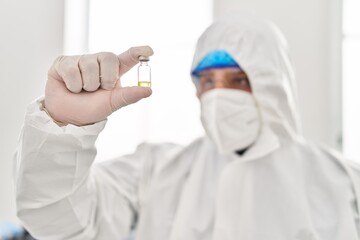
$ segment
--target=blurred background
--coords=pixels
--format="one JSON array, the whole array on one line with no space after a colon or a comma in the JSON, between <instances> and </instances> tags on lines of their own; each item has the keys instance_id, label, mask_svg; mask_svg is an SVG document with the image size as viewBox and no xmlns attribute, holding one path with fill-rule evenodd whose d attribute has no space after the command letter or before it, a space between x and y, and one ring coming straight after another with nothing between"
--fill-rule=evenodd
<instances>
[{"instance_id":1,"label":"blurred background","mask_svg":"<svg viewBox=\"0 0 360 240\"><path fill-rule=\"evenodd\" d=\"M58 55L67 54L81 54L105 51L120 53L132 46L141 45L151 45L156 53L151 59L153 86L153 96L134 105L122 109L110 117L106 128L101 134L97 142L98 150L97 162L133 151L139 143L144 141L155 142L168 141L186 145L203 133L199 118L200 114L199 106L189 74L192 57L197 38L213 19L232 12L249 11L273 21L283 32L289 43L290 51L298 82L298 92L304 136L312 141L330 146L343 152L347 157L360 162L360 96L357 92L360 87L360 14L360 0L271 0L184 0L180 1L170 0L135 0L131 1L119 0L37 0L31 1L9 0L0 0L0 105L1 109L0 140L0 221L8 221L17 222L15 212L14 188L12 178L12 157L15 150L25 111L28 104L43 94L47 76L47 70ZM124 86L136 85L136 70L132 70L121 79Z\"/></svg>"}]
</instances>

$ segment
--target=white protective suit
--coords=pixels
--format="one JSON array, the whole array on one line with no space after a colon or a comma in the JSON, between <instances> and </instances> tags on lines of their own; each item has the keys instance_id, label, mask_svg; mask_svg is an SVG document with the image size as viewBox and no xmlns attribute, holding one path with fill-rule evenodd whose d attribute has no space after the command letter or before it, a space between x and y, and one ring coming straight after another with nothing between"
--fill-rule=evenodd
<instances>
[{"instance_id":1,"label":"white protective suit","mask_svg":"<svg viewBox=\"0 0 360 240\"><path fill-rule=\"evenodd\" d=\"M333 153L303 140L300 135L294 90L294 77L287 53L287 46L281 34L269 23L247 17L222 19L211 25L199 39L192 68L209 52L215 49L223 49L232 55L249 77L254 95L259 105L263 123L259 138L243 156L234 154L229 156L220 155L213 144L206 136L198 139L185 148L172 144L141 144L133 154L98 164L92 164L96 154L94 143L105 125L105 121L82 127L71 125L60 127L53 122L44 111L39 111L39 100L30 105L25 119L15 160L15 172L17 207L18 216L29 231L39 240L71 239L98 239L103 240L126 239L131 229L135 228L136 240L359 240L359 200L360 168Z\"/></svg>"}]
</instances>

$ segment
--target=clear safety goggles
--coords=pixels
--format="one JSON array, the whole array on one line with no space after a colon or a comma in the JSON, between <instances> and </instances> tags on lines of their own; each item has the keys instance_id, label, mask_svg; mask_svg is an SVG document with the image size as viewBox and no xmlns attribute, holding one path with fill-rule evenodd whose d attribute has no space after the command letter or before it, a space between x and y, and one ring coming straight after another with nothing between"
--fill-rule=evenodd
<instances>
[{"instance_id":1,"label":"clear safety goggles","mask_svg":"<svg viewBox=\"0 0 360 240\"><path fill-rule=\"evenodd\" d=\"M237 89L249 92L251 92L251 88L249 80L245 72L237 68L231 68L227 69L214 69L206 70L201 72L195 76L197 79L196 83L198 92L201 94L215 88L224 88Z\"/></svg>"}]
</instances>

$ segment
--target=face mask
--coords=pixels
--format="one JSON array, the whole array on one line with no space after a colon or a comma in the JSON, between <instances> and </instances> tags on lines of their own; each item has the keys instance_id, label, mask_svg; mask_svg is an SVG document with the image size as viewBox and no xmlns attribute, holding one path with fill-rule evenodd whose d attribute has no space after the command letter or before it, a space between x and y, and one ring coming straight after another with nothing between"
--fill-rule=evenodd
<instances>
[{"instance_id":1,"label":"face mask","mask_svg":"<svg viewBox=\"0 0 360 240\"><path fill-rule=\"evenodd\" d=\"M225 89L213 89L203 94L200 100L201 102L201 120L204 128L209 137L215 144L220 152L220 153L225 154L245 149L255 142L260 132L260 116L254 97L249 93L241 90Z\"/></svg>"}]
</instances>

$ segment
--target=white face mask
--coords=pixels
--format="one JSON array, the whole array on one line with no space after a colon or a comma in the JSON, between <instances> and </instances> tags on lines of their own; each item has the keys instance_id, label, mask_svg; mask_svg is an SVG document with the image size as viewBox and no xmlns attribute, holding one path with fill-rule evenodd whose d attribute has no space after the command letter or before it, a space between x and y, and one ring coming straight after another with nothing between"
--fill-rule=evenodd
<instances>
[{"instance_id":1,"label":"white face mask","mask_svg":"<svg viewBox=\"0 0 360 240\"><path fill-rule=\"evenodd\" d=\"M210 139L214 142L218 149L222 154L226 154L247 148L256 140L259 135L261 123L260 122L260 114L254 98L250 93L244 91L231 89L213 89L203 94L200 99L201 105L201 120L204 128Z\"/></svg>"}]
</instances>

